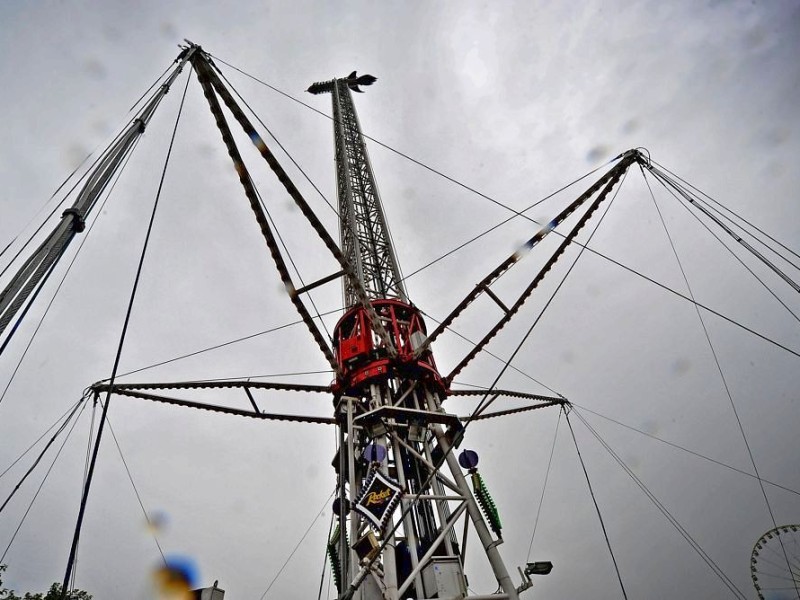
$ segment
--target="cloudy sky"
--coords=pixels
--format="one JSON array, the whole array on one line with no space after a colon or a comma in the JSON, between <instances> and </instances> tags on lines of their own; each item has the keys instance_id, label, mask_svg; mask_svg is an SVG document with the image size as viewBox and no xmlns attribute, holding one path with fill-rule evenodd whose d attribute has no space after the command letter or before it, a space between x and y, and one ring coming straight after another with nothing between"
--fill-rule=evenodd
<instances>
[{"instance_id":1,"label":"cloudy sky","mask_svg":"<svg viewBox=\"0 0 800 600\"><path fill-rule=\"evenodd\" d=\"M615 2L267 3L59 2L0 4L0 35L3 129L0 135L1 242L25 237L53 206L47 199L87 153L106 144L131 117L128 109L172 60L183 37L201 44L214 55L328 113L330 100L302 93L309 83L359 70L380 79L356 104L364 128L372 137L519 211L631 147L643 146L658 161L796 250L800 232L797 188L800 10L795 2ZM218 579L230 599L260 598L307 529L311 531L266 596L308 598L318 593L333 478L334 430L321 426L263 423L119 399L111 404L110 421L147 511L159 516L158 535L165 552L194 559L204 585ZM753 468L696 312L690 304L588 252L579 261L513 365L585 408L748 472ZM198 86L192 78L120 367L129 371L295 321ZM10 463L80 397L85 386L109 376L138 257L185 80L181 77L155 117L86 241L0 405L0 470ZM773 525L756 481L583 411L586 418L748 598L755 597L749 574L751 545ZM575 417L572 421L630 598L724 597L730 593ZM796 461L800 374L797 357L706 313L705 322L762 477L800 491ZM509 216L508 211L374 144L369 148L403 269L406 275ZM620 591L569 432L562 419L531 559L554 561L555 570L537 583L537 597L619 598ZM150 573L160 558L111 436L104 438L82 538L77 584L99 598L150 598ZM504 557L511 571L526 561L558 413L539 411L471 426L465 445L481 453L481 469L505 523ZM697 300L795 350L800 349L799 323L667 194L656 195ZM19 590L42 589L63 575L79 497L91 410L86 409L6 556L6 583ZM129 381L238 377L328 383L326 365L306 331L296 326L123 378ZM640 172L633 170L590 246L684 294L686 286ZM220 64L227 76L329 200L334 198L331 121ZM407 280L410 296L427 314L440 319L485 274L535 231L535 224L518 219ZM304 280L311 281L336 267L244 139L242 151ZM573 251L489 350L509 357L578 254ZM67 265L66 259L0 361L0 386L5 389ZM0 552L4 551L45 473L40 467L0 517ZM264 409L328 415L329 398L258 395ZM475 340L499 317L496 306L479 302L457 322L457 331ZM766 486L778 524L800 521L798 494ZM501 282L500 293L509 300L544 260L546 245ZM461 374L461 385L490 385L502 364L487 354ZM470 347L451 334L433 347L445 373ZM475 593L494 591L486 567L473 547L466 567ZM335 216L295 168L288 169L332 233ZM750 259L744 259L797 314L797 295ZM580 192L577 186L532 210L530 216L544 221ZM321 312L340 309L341 291L332 283L313 297ZM507 373L500 386L537 393L546 389L516 371ZM207 394L189 397L245 407L243 396ZM24 461L0 480L5 498L28 464ZM448 409L464 415L471 405L455 398Z\"/></svg>"}]
</instances>

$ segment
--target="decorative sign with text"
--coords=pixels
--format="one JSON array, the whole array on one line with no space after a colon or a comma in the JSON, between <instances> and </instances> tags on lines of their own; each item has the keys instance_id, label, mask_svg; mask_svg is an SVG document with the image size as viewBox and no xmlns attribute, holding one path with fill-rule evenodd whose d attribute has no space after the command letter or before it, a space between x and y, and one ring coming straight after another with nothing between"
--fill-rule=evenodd
<instances>
[{"instance_id":1,"label":"decorative sign with text","mask_svg":"<svg viewBox=\"0 0 800 600\"><path fill-rule=\"evenodd\" d=\"M376 470L363 489L355 504L355 509L367 519L369 523L379 531L383 529L400 500L402 490L398 483L380 473Z\"/></svg>"}]
</instances>

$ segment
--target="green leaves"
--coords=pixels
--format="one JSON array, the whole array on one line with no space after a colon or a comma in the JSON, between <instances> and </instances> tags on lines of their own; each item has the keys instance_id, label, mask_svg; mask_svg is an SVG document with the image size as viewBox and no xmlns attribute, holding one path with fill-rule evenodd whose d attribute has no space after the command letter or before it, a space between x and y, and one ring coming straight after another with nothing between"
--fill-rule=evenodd
<instances>
[{"instance_id":1,"label":"green leaves","mask_svg":"<svg viewBox=\"0 0 800 600\"><path fill-rule=\"evenodd\" d=\"M12 590L3 587L2 575L7 569L7 565L0 565L0 600L61 600L61 585L54 582L46 593L36 593L26 592L23 596L19 596ZM85 591L75 589L68 596L69 600L92 600L92 596Z\"/></svg>"}]
</instances>

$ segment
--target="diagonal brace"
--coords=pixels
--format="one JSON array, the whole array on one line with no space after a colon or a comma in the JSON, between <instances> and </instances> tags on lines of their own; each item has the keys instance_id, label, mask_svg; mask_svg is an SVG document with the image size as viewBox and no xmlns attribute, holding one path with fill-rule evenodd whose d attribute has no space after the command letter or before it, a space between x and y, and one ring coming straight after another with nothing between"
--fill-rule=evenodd
<instances>
[{"instance_id":1,"label":"diagonal brace","mask_svg":"<svg viewBox=\"0 0 800 600\"><path fill-rule=\"evenodd\" d=\"M199 75L201 70L208 83L214 88L275 174L281 183L337 261L352 285L361 304L365 309L371 325L384 344L390 357L397 358L397 351L389 335L371 304L364 287L356 275L352 266L294 184L242 110L211 68L206 58L197 54L192 63Z\"/></svg>"},{"instance_id":2,"label":"diagonal brace","mask_svg":"<svg viewBox=\"0 0 800 600\"><path fill-rule=\"evenodd\" d=\"M299 297L291 292L295 287L274 235L259 201L255 187L239 152L219 103L212 87L210 78L212 74L206 61L198 58L202 55L196 55L192 63L223 139L255 216L284 286L289 292L290 299L334 371L339 375L340 368L328 343Z\"/></svg>"},{"instance_id":3,"label":"diagonal brace","mask_svg":"<svg viewBox=\"0 0 800 600\"><path fill-rule=\"evenodd\" d=\"M532 237L520 248L502 262L482 280L477 284L427 338L415 352L417 358L427 351L433 341L447 329L458 316L494 282L548 235L551 231L561 223L605 185L611 181L616 182L629 167L639 156L639 150L630 150L622 155L622 160L611 169Z\"/></svg>"},{"instance_id":4,"label":"diagonal brace","mask_svg":"<svg viewBox=\"0 0 800 600\"><path fill-rule=\"evenodd\" d=\"M566 250L600 205L606 198L627 169L635 160L636 154L629 154L611 171L612 175L607 181L605 186L571 230L564 238L562 242L510 309L484 337L470 351L458 364L445 379L448 385L461 371L515 315Z\"/></svg>"}]
</instances>

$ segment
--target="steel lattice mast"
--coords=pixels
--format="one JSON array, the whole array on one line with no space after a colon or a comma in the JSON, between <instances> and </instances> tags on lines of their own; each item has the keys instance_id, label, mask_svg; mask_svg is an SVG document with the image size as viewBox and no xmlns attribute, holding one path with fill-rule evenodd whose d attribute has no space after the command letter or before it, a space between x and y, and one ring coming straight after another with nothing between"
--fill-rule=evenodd
<instances>
[{"instance_id":1,"label":"steel lattice mast","mask_svg":"<svg viewBox=\"0 0 800 600\"><path fill-rule=\"evenodd\" d=\"M380 198L350 90L373 83L375 79L368 75L359 77L353 72L349 77L312 85L308 91L317 94L327 92L333 95L333 110L341 247L344 254L352 264L369 298L374 299L395 297L403 301L407 299ZM344 285L345 306L350 307L358 303L358 296L350 281L345 278Z\"/></svg>"},{"instance_id":2,"label":"steel lattice mast","mask_svg":"<svg viewBox=\"0 0 800 600\"><path fill-rule=\"evenodd\" d=\"M355 71L348 77L311 85L308 92L332 94L337 183L342 249L371 301L371 310L360 304L350 279L343 280L347 310L334 330L334 349L341 372L335 384L338 399L336 416L340 424L340 448L334 463L339 483L339 526L328 544L340 597L367 600L410 598L468 597L462 559L464 539L459 540L454 528L462 516L472 522L503 594L491 597L516 599L519 595L498 552L500 525L487 494L479 497L497 537L493 536L452 450L461 442L464 427L458 418L441 408L447 391L429 348L422 349L427 333L420 311L408 302L350 91L375 82L374 76L357 77ZM477 493L477 470L467 461ZM389 337L376 335L376 318ZM387 506L396 499L400 506L394 514ZM440 470L446 463L449 476Z\"/></svg>"}]
</instances>

